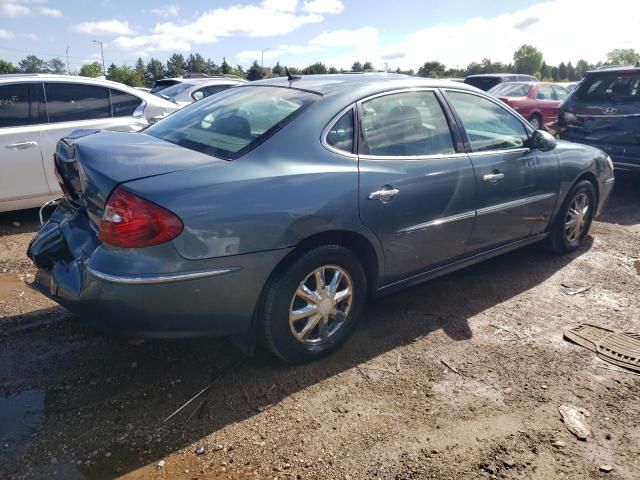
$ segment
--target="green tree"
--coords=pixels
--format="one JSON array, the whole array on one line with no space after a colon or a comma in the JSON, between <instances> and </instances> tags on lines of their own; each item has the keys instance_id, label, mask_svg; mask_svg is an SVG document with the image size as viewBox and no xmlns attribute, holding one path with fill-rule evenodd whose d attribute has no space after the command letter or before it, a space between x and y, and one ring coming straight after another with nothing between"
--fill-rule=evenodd
<instances>
[{"instance_id":1,"label":"green tree","mask_svg":"<svg viewBox=\"0 0 640 480\"><path fill-rule=\"evenodd\" d=\"M515 72L524 74L533 75L540 71L543 60L543 53L532 45L524 44L515 52L513 56Z\"/></svg>"},{"instance_id":2,"label":"green tree","mask_svg":"<svg viewBox=\"0 0 640 480\"><path fill-rule=\"evenodd\" d=\"M302 73L306 75L317 74L326 74L327 72L327 67L321 62L317 62L310 65L303 69Z\"/></svg>"},{"instance_id":3,"label":"green tree","mask_svg":"<svg viewBox=\"0 0 640 480\"><path fill-rule=\"evenodd\" d=\"M135 71L142 76L144 76L146 68L143 60L141 57L139 57L135 65Z\"/></svg>"},{"instance_id":4,"label":"green tree","mask_svg":"<svg viewBox=\"0 0 640 480\"><path fill-rule=\"evenodd\" d=\"M220 73L220 68L213 60L209 59L205 62L205 68L204 73L208 74L209 75L215 75Z\"/></svg>"},{"instance_id":5,"label":"green tree","mask_svg":"<svg viewBox=\"0 0 640 480\"><path fill-rule=\"evenodd\" d=\"M372 71L374 70L374 68L371 62L367 61L362 65L362 70L363 72Z\"/></svg>"},{"instance_id":6,"label":"green tree","mask_svg":"<svg viewBox=\"0 0 640 480\"><path fill-rule=\"evenodd\" d=\"M432 61L430 62L425 62L418 70L417 75L421 77L434 78L441 78L445 76L446 65L436 61Z\"/></svg>"},{"instance_id":7,"label":"green tree","mask_svg":"<svg viewBox=\"0 0 640 480\"><path fill-rule=\"evenodd\" d=\"M226 74L231 74L232 72L232 68L228 63L226 60L226 57L223 57L223 61L220 68L223 75Z\"/></svg>"},{"instance_id":8,"label":"green tree","mask_svg":"<svg viewBox=\"0 0 640 480\"><path fill-rule=\"evenodd\" d=\"M557 81L556 82L560 80L559 72L559 68L555 66L551 68L551 72L553 81Z\"/></svg>"},{"instance_id":9,"label":"green tree","mask_svg":"<svg viewBox=\"0 0 640 480\"><path fill-rule=\"evenodd\" d=\"M567 77L569 81L576 81L577 79L575 67L573 66L572 62L568 62L567 67Z\"/></svg>"},{"instance_id":10,"label":"green tree","mask_svg":"<svg viewBox=\"0 0 640 480\"><path fill-rule=\"evenodd\" d=\"M540 69L540 79L549 81L548 80L552 79L552 74L551 67L543 61L543 62Z\"/></svg>"},{"instance_id":11,"label":"green tree","mask_svg":"<svg viewBox=\"0 0 640 480\"><path fill-rule=\"evenodd\" d=\"M231 70L231 74L235 75L241 78L246 78L246 73L241 65L236 65L236 67Z\"/></svg>"},{"instance_id":12,"label":"green tree","mask_svg":"<svg viewBox=\"0 0 640 480\"><path fill-rule=\"evenodd\" d=\"M567 65L563 62L561 62L558 66L558 74L559 80L563 81L568 79L568 72Z\"/></svg>"},{"instance_id":13,"label":"green tree","mask_svg":"<svg viewBox=\"0 0 640 480\"><path fill-rule=\"evenodd\" d=\"M80 69L79 74L81 76L90 77L94 78L102 76L104 74L102 65L99 61L95 61L88 64L83 64Z\"/></svg>"},{"instance_id":14,"label":"green tree","mask_svg":"<svg viewBox=\"0 0 640 480\"><path fill-rule=\"evenodd\" d=\"M631 48L625 49L615 49L606 54L608 64L619 65L630 65L634 66L640 62L640 54L635 50Z\"/></svg>"},{"instance_id":15,"label":"green tree","mask_svg":"<svg viewBox=\"0 0 640 480\"><path fill-rule=\"evenodd\" d=\"M11 62L3 60L0 59L0 74L7 74L18 73L18 70Z\"/></svg>"},{"instance_id":16,"label":"green tree","mask_svg":"<svg viewBox=\"0 0 640 480\"><path fill-rule=\"evenodd\" d=\"M160 60L153 58L146 65L145 77L145 81L149 86L156 80L163 79L166 75L165 66Z\"/></svg>"},{"instance_id":17,"label":"green tree","mask_svg":"<svg viewBox=\"0 0 640 480\"><path fill-rule=\"evenodd\" d=\"M256 60L253 63L247 72L247 79L250 81L260 80L260 79L264 78L264 72L263 70Z\"/></svg>"},{"instance_id":18,"label":"green tree","mask_svg":"<svg viewBox=\"0 0 640 480\"><path fill-rule=\"evenodd\" d=\"M143 86L144 82L144 78L137 70L126 65L118 66L112 63L108 69L107 74L107 78L110 80L122 83L134 87L139 86Z\"/></svg>"},{"instance_id":19,"label":"green tree","mask_svg":"<svg viewBox=\"0 0 640 480\"><path fill-rule=\"evenodd\" d=\"M42 59L34 55L29 55L19 62L19 68L21 72L26 73L48 73L47 63Z\"/></svg>"},{"instance_id":20,"label":"green tree","mask_svg":"<svg viewBox=\"0 0 640 480\"><path fill-rule=\"evenodd\" d=\"M361 72L363 71L363 67L361 63L358 61L357 61L352 64L351 71L356 72Z\"/></svg>"},{"instance_id":21,"label":"green tree","mask_svg":"<svg viewBox=\"0 0 640 480\"><path fill-rule=\"evenodd\" d=\"M190 73L205 73L206 67L206 63L203 57L198 53L194 54L190 54L187 60L187 68Z\"/></svg>"},{"instance_id":22,"label":"green tree","mask_svg":"<svg viewBox=\"0 0 640 480\"><path fill-rule=\"evenodd\" d=\"M275 77L280 77L285 76L285 72L283 67L277 62L275 66L272 69L272 76Z\"/></svg>"},{"instance_id":23,"label":"green tree","mask_svg":"<svg viewBox=\"0 0 640 480\"><path fill-rule=\"evenodd\" d=\"M583 78L585 73L593 68L586 60L582 59L581 59L577 62L576 67L576 76L578 80L582 79Z\"/></svg>"},{"instance_id":24,"label":"green tree","mask_svg":"<svg viewBox=\"0 0 640 480\"><path fill-rule=\"evenodd\" d=\"M67 69L66 64L59 58L55 57L48 61L46 65L49 72L55 74L67 74Z\"/></svg>"},{"instance_id":25,"label":"green tree","mask_svg":"<svg viewBox=\"0 0 640 480\"><path fill-rule=\"evenodd\" d=\"M180 77L184 75L187 66L183 54L173 53L166 63L166 75L170 77Z\"/></svg>"},{"instance_id":26,"label":"green tree","mask_svg":"<svg viewBox=\"0 0 640 480\"><path fill-rule=\"evenodd\" d=\"M332 67L329 68L328 71L329 74L337 74L338 72L337 68L332 66Z\"/></svg>"}]
</instances>

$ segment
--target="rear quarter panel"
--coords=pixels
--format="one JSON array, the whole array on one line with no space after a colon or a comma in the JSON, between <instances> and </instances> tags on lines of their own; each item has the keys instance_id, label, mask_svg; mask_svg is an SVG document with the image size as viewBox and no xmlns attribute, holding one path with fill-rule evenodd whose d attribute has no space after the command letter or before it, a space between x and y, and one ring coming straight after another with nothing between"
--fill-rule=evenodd
<instances>
[{"instance_id":1,"label":"rear quarter panel","mask_svg":"<svg viewBox=\"0 0 640 480\"><path fill-rule=\"evenodd\" d=\"M357 160L328 151L320 144L320 133L335 112L318 116L312 107L260 146L237 160L215 163L197 168L128 183L127 188L174 211L184 221L184 232L173 241L177 251L187 259L204 259L291 247L309 236L326 231L346 230L362 234L371 241L375 249L379 251L375 238L359 221L358 208L358 167Z\"/></svg>"}]
</instances>

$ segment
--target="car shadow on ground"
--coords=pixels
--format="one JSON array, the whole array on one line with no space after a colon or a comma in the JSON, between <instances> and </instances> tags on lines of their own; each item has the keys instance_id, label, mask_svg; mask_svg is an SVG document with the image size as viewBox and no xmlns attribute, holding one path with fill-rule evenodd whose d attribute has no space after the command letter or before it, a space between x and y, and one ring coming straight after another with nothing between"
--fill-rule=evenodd
<instances>
[{"instance_id":1,"label":"car shadow on ground","mask_svg":"<svg viewBox=\"0 0 640 480\"><path fill-rule=\"evenodd\" d=\"M3 322L28 325L16 335L0 337L0 365L6 360L8 367L0 368L0 388L6 392L28 390L43 394L41 421L30 429L36 434L25 437L23 449L9 472L23 471L25 463L33 465L33 455L41 460L35 471L44 475L55 469L66 478L109 478L132 471L206 438L212 443L216 433L228 425L245 420L303 390L372 360L378 363L388 362L392 350L442 330L442 341L467 341L474 335L467 320L481 312L535 287L589 249L592 243L590 238L578 252L563 257L551 255L535 245L502 256L373 302L367 309L362 324L348 343L333 355L314 363L302 366L287 366L260 348L252 358L245 358L224 339L206 339L171 341L150 341L136 347L122 339L105 336L85 327L60 308L4 319ZM212 383L210 389L169 420L163 421L197 393ZM42 315L57 318L51 323L40 321ZM49 463L47 454L56 459L55 468ZM252 439L236 439L240 443Z\"/></svg>"},{"instance_id":2,"label":"car shadow on ground","mask_svg":"<svg viewBox=\"0 0 640 480\"><path fill-rule=\"evenodd\" d=\"M634 173L616 173L616 182L613 191L604 212L598 219L598 221L623 225L635 225L640 224L640 174Z\"/></svg>"}]
</instances>

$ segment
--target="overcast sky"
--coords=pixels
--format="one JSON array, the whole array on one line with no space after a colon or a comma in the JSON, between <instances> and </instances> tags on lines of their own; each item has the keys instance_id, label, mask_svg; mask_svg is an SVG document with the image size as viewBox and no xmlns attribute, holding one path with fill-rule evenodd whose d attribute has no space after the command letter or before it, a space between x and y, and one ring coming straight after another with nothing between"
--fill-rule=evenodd
<instances>
[{"instance_id":1,"label":"overcast sky","mask_svg":"<svg viewBox=\"0 0 640 480\"><path fill-rule=\"evenodd\" d=\"M194 0L165 3L160 0L0 0L0 58L16 63L30 52L49 60L53 56L64 57L68 46L72 70L82 63L100 58L100 48L93 40L103 41L106 63L133 63L139 55L146 59L152 56L165 60L174 50L184 53L197 52L219 63L224 55L229 62L248 66L254 59L260 61L263 48L265 67L279 62L284 65L304 66L317 61L340 68L349 68L354 60L371 61L376 68L416 68L426 61L438 60L450 67L463 66L486 57L495 61L510 62L514 50L523 43L533 44L542 50L546 61L551 64L583 58L591 62L603 60L607 52L615 48L640 48L640 0L555 0L543 2L527 0L480 1L474 0L222 0L214 1Z\"/></svg>"}]
</instances>

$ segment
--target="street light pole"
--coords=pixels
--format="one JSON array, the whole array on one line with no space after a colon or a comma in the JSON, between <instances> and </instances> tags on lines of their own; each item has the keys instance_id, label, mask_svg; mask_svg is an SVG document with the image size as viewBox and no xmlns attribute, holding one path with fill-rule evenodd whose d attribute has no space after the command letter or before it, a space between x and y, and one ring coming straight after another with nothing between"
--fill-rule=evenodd
<instances>
[{"instance_id":1,"label":"street light pole","mask_svg":"<svg viewBox=\"0 0 640 480\"><path fill-rule=\"evenodd\" d=\"M264 52L265 52L271 49L270 48L266 48L261 50L261 68L264 69Z\"/></svg>"},{"instance_id":2,"label":"street light pole","mask_svg":"<svg viewBox=\"0 0 640 480\"><path fill-rule=\"evenodd\" d=\"M103 76L107 77L106 76L106 71L104 58L103 47L103 42L101 41L93 40L93 43L96 43L100 45L101 51L102 62L103 70Z\"/></svg>"},{"instance_id":3,"label":"street light pole","mask_svg":"<svg viewBox=\"0 0 640 480\"><path fill-rule=\"evenodd\" d=\"M67 46L66 51L67 69L67 74L70 75L69 58L68 54L69 48L69 46Z\"/></svg>"}]
</instances>

